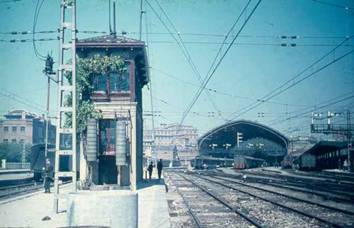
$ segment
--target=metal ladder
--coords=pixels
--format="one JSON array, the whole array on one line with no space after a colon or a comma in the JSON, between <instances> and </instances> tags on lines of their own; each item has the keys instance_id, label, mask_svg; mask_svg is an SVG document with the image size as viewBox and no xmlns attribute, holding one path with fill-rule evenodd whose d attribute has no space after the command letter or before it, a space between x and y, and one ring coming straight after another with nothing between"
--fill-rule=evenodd
<instances>
[{"instance_id":1,"label":"metal ladder","mask_svg":"<svg viewBox=\"0 0 354 228\"><path fill-rule=\"evenodd\" d=\"M59 62L58 77L59 81L58 86L58 96L57 119L56 142L55 162L54 185L54 211L58 214L59 203L59 199L62 194L59 193L59 177L72 177L72 190L73 192L77 191L76 181L77 177L76 154L76 75L76 48L75 50L76 42L76 0L62 0L60 5L61 9L60 29L59 30L60 34L59 41L60 45L59 56ZM69 163L71 160L71 171L60 171L60 161L63 156L69 156ZM65 74L67 73L71 73L72 77L71 83L66 79ZM71 119L71 125L68 126L64 124L66 118ZM66 57L71 57L71 63L68 63ZM68 94L70 99L66 101Z\"/></svg>"}]
</instances>

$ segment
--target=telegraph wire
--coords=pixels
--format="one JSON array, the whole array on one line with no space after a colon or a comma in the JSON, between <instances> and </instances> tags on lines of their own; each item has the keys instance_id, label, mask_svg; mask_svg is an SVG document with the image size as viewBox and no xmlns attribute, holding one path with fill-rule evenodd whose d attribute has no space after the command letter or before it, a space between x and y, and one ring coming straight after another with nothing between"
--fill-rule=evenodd
<instances>
[{"instance_id":1,"label":"telegraph wire","mask_svg":"<svg viewBox=\"0 0 354 228\"><path fill-rule=\"evenodd\" d=\"M0 92L0 96L6 97L17 102L27 106L28 107L32 108L43 113L45 112L45 109L39 105L33 104L33 102L30 102L23 98L13 93L7 91L3 89L1 89Z\"/></svg>"},{"instance_id":2,"label":"telegraph wire","mask_svg":"<svg viewBox=\"0 0 354 228\"><path fill-rule=\"evenodd\" d=\"M344 39L349 37L344 35L343 36L321 35L258 35L246 34L244 35L239 35L239 38L251 38L268 39L266 38L273 39L278 39L286 41L292 41L300 39ZM225 34L207 33L202 33L180 32L170 32L174 35L188 36L207 37L225 37ZM0 35L26 35L34 33L32 30L24 30L22 31L6 31L0 32ZM85 30L78 30L77 33L100 34L109 34L105 31ZM143 32L142 34L145 35L148 33L148 35L166 35L171 36L171 34L167 32ZM44 34L59 33L58 30L44 30L42 31L35 31L36 35L38 33ZM133 31L131 32L124 30L127 34L136 35L139 33ZM220 44L220 42L211 42L216 44ZM234 37L234 35L229 35L230 38ZM122 32L124 31L119 31ZM165 41L160 41L163 42ZM187 42L189 41L184 41Z\"/></svg>"},{"instance_id":3,"label":"telegraph wire","mask_svg":"<svg viewBox=\"0 0 354 228\"><path fill-rule=\"evenodd\" d=\"M42 0L40 3L40 0L37 0L37 2L34 15L32 33L32 41L33 47L36 57L40 59L41 60L45 61L46 59L46 57L39 52L36 45L35 36L35 32L38 19L41 8L44 2L44 0Z\"/></svg>"},{"instance_id":4,"label":"telegraph wire","mask_svg":"<svg viewBox=\"0 0 354 228\"><path fill-rule=\"evenodd\" d=\"M35 41L40 42L52 41L56 41L59 39L55 38L41 38L39 39L12 39L8 40L0 39L0 42L15 43L24 43L31 42L31 43Z\"/></svg>"},{"instance_id":5,"label":"telegraph wire","mask_svg":"<svg viewBox=\"0 0 354 228\"><path fill-rule=\"evenodd\" d=\"M327 43L319 44L310 43L308 44L297 44L295 45L283 43L271 43L249 42L236 42L232 45L235 46L269 46L285 48L306 47L334 47L337 45L333 44L325 44ZM7 43L22 43L33 42L33 41L33 39L20 39L16 38L18 39L0 39L0 42ZM213 42L205 41L207 42L199 41L184 41L185 44L189 44L212 45L218 45L223 44L220 42ZM150 44L154 43L155 44L173 44L176 43L172 41L154 40L150 40ZM39 42L56 41L59 39L57 38L36 38L34 41ZM343 47L354 47L354 45L350 44L345 44L347 45L343 45ZM225 44L229 44L227 41Z\"/></svg>"},{"instance_id":6,"label":"telegraph wire","mask_svg":"<svg viewBox=\"0 0 354 228\"><path fill-rule=\"evenodd\" d=\"M321 35L260 35L254 34L256 35L249 34L245 34L243 35L239 35L239 38L256 38L263 39L267 38L272 39L292 40L303 39L343 39L347 37L345 36ZM225 34L211 33L205 33L185 32L181 32L179 31L171 34L176 35L188 36L207 37L225 37ZM170 37L170 33L162 32L149 32L149 35L169 35ZM129 34L135 35L139 33L133 31L129 32L125 31ZM229 37L234 37L234 35L230 35Z\"/></svg>"},{"instance_id":7,"label":"telegraph wire","mask_svg":"<svg viewBox=\"0 0 354 228\"><path fill-rule=\"evenodd\" d=\"M1 2L0 0L0 4L4 4L9 3L19 2L23 0L2 0Z\"/></svg>"},{"instance_id":8,"label":"telegraph wire","mask_svg":"<svg viewBox=\"0 0 354 228\"><path fill-rule=\"evenodd\" d=\"M26 31L25 30L23 31L12 31L0 32L0 35L29 35L34 33L35 34L50 34L57 33L58 35L59 31L57 30L51 30L33 31L34 30L28 31L30 30ZM77 33L97 34L108 34L108 32L103 31L85 30L78 30Z\"/></svg>"},{"instance_id":9,"label":"telegraph wire","mask_svg":"<svg viewBox=\"0 0 354 228\"><path fill-rule=\"evenodd\" d=\"M346 10L353 10L354 8L352 7L351 7L345 5L341 5L336 3L326 2L328 1L316 0L311 0L314 2L320 4L329 6L339 8Z\"/></svg>"},{"instance_id":10,"label":"telegraph wire","mask_svg":"<svg viewBox=\"0 0 354 228\"><path fill-rule=\"evenodd\" d=\"M216 71L225 57L228 52L231 48L233 43L234 43L238 36L243 30L246 25L258 7L262 0L258 0L258 1L252 10L250 14L249 14L237 33L236 34L232 41L227 48L224 53L219 60L215 66L213 70L210 75L206 77L202 87L200 89L196 94L182 118L180 124L182 125L189 112L190 112L192 108L197 101L201 94Z\"/></svg>"}]
</instances>

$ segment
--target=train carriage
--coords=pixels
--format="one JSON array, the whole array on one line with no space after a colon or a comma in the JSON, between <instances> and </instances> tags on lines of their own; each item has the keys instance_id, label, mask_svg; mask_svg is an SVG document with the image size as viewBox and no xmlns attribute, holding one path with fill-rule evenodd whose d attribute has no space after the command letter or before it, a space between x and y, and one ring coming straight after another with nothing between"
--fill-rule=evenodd
<instances>
[{"instance_id":1,"label":"train carriage","mask_svg":"<svg viewBox=\"0 0 354 228\"><path fill-rule=\"evenodd\" d=\"M245 169L261 167L264 163L265 165L265 160L263 159L255 158L253 157L240 155L236 155L234 159L234 168L237 169Z\"/></svg>"}]
</instances>

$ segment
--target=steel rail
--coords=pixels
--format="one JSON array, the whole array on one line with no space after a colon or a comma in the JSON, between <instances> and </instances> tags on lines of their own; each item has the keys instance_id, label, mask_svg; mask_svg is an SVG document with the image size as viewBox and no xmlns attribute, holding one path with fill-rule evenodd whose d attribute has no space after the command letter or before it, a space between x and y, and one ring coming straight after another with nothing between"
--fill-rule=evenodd
<instances>
[{"instance_id":1,"label":"steel rail","mask_svg":"<svg viewBox=\"0 0 354 228\"><path fill-rule=\"evenodd\" d=\"M193 220L194 224L195 222L196 227L201 228L204 226L201 223L201 222L196 215L192 210L188 202L188 201L180 191L177 185L176 186L176 190L178 194L182 197L183 201L187 207L188 212L191 216Z\"/></svg>"},{"instance_id":2,"label":"steel rail","mask_svg":"<svg viewBox=\"0 0 354 228\"><path fill-rule=\"evenodd\" d=\"M288 189L294 191L311 194L323 197L327 199L330 199L337 202L345 202L347 203L349 201L354 202L354 200L353 196L346 194L338 194L338 192L334 192L329 190L325 190L315 189L315 190L308 188L309 184L303 183L305 184L296 184L286 183L283 181L275 182L271 182L268 180L260 179L255 181L255 183L261 183L265 185L271 186L279 188ZM225 175L220 173L216 173L211 176L218 176L226 178L230 178L235 179L235 176Z\"/></svg>"},{"instance_id":3,"label":"steel rail","mask_svg":"<svg viewBox=\"0 0 354 228\"><path fill-rule=\"evenodd\" d=\"M283 204L277 202L258 195L233 187L226 184L221 183L217 181L211 180L207 178L202 177L195 174L191 174L189 175L194 175L201 179L209 181L209 182L217 184L223 186L227 188L232 189L251 196L262 200L273 204L278 206L289 210L305 216L311 218L315 219L321 222L336 228L345 227L345 226L333 222L326 219L324 219L316 215L309 214L307 213L294 208L292 208ZM248 187L255 188L252 186L246 186Z\"/></svg>"},{"instance_id":4,"label":"steel rail","mask_svg":"<svg viewBox=\"0 0 354 228\"><path fill-rule=\"evenodd\" d=\"M41 190L43 187L42 183L38 184L33 184L28 186L26 186L30 188L25 188L25 186L23 186L24 189L19 188L17 191L10 191L4 194L0 194L0 199L9 198L15 197L19 195L24 195L36 192ZM58 185L60 186L64 185L72 181L66 181ZM51 188L52 187L55 185L51 184ZM14 189L17 189L15 186ZM22 194L25 193L27 194ZM1 205L1 201L0 203Z\"/></svg>"},{"instance_id":5,"label":"steel rail","mask_svg":"<svg viewBox=\"0 0 354 228\"><path fill-rule=\"evenodd\" d=\"M320 178L325 179L324 181L332 183L344 183L350 185L354 185L354 177L352 176L346 176L338 174L333 174L335 175L330 174L320 173L311 173L303 171L299 172L296 172L292 170L291 170L287 172L289 173L296 176L303 177L307 177ZM262 171L268 173L272 173L276 175L281 175L281 173L272 171L270 170L266 170L262 169Z\"/></svg>"},{"instance_id":6,"label":"steel rail","mask_svg":"<svg viewBox=\"0 0 354 228\"><path fill-rule=\"evenodd\" d=\"M259 228L264 227L255 220L251 218L244 213L238 209L235 208L227 202L213 193L208 190L204 187L196 183L192 180L189 179L183 175L179 173L177 175L181 176L183 178L193 184L193 185L201 190L225 206L233 212L237 214L249 222L253 225Z\"/></svg>"},{"instance_id":7,"label":"steel rail","mask_svg":"<svg viewBox=\"0 0 354 228\"><path fill-rule=\"evenodd\" d=\"M332 210L343 213L351 215L354 215L354 212L345 210L338 208L315 202L297 197L285 194L271 190L244 183L242 183L238 181L230 180L228 179L226 180L222 178L213 176L213 178L220 179L218 180L228 181L237 184L263 191L274 194L289 198L295 200L296 200L310 204ZM201 176L200 178L202 178Z\"/></svg>"},{"instance_id":8,"label":"steel rail","mask_svg":"<svg viewBox=\"0 0 354 228\"><path fill-rule=\"evenodd\" d=\"M282 178L293 179L291 180L297 179L299 179L295 181L299 181L300 180L304 182L309 181L309 179L307 178L301 177L299 174L298 177L297 177L289 175L287 176L276 173L272 173L272 175L270 172L266 173L255 173L247 171L241 171L241 173L253 175L257 175L271 177ZM326 183L321 183L322 185L325 184L326 186L330 185L334 187L340 187L338 186L339 184L341 188L342 187L354 188L354 182L349 182L345 183L341 182L342 183L338 184L338 180L336 180L323 178L321 178L325 180L320 180L312 179L311 181L321 182L325 182ZM319 176L318 178L320 178Z\"/></svg>"},{"instance_id":9,"label":"steel rail","mask_svg":"<svg viewBox=\"0 0 354 228\"><path fill-rule=\"evenodd\" d=\"M260 173L240 172L240 175L244 174L251 175L253 179L258 179L259 182L259 178L256 177L268 177L273 178L278 180L276 181L282 182L286 181L288 185L299 186L300 184L300 187L307 186L312 186L317 189L320 190L334 194L340 195L348 197L353 200L354 198L354 194L353 194L349 191L343 191L339 188L342 188L345 186L341 185L333 185L333 182L330 189L328 183L316 184L316 186L315 187L313 182L309 183L311 181L309 180L304 179L300 180L296 180L293 176L293 178L289 178L284 176L278 175L277 176L269 174ZM233 178L238 177L238 175L228 174L221 174L224 175L228 175ZM350 190L352 189L350 188L346 188Z\"/></svg>"},{"instance_id":10,"label":"steel rail","mask_svg":"<svg viewBox=\"0 0 354 228\"><path fill-rule=\"evenodd\" d=\"M28 183L15 185L4 186L0 187L0 192L3 191L11 189L15 189L21 187L25 187L35 185L36 182L30 182L32 183Z\"/></svg>"}]
</instances>

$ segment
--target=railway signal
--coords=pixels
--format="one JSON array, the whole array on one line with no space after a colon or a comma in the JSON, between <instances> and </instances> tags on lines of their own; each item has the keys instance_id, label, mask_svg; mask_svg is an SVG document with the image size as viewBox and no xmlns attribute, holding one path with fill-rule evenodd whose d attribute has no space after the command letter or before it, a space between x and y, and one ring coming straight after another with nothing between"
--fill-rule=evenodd
<instances>
[{"instance_id":1,"label":"railway signal","mask_svg":"<svg viewBox=\"0 0 354 228\"><path fill-rule=\"evenodd\" d=\"M237 139L237 147L239 148L240 143L244 142L243 141L243 133L239 132L237 132L236 141Z\"/></svg>"},{"instance_id":2,"label":"railway signal","mask_svg":"<svg viewBox=\"0 0 354 228\"><path fill-rule=\"evenodd\" d=\"M346 115L347 119L347 123L345 127L343 124L334 124L332 119L339 116L343 115L345 113L330 112L329 110L327 113L327 124L315 124L315 120L320 120L321 115L320 115L316 113L312 113L311 128L311 132L314 133L330 134L335 135L333 134L342 135L346 135L347 139L347 154L348 158L347 158L349 165L349 169L351 170L353 169L352 152L350 148L352 146L350 146L352 142L352 135L354 130L351 121L351 114L350 110L347 110Z\"/></svg>"}]
</instances>

